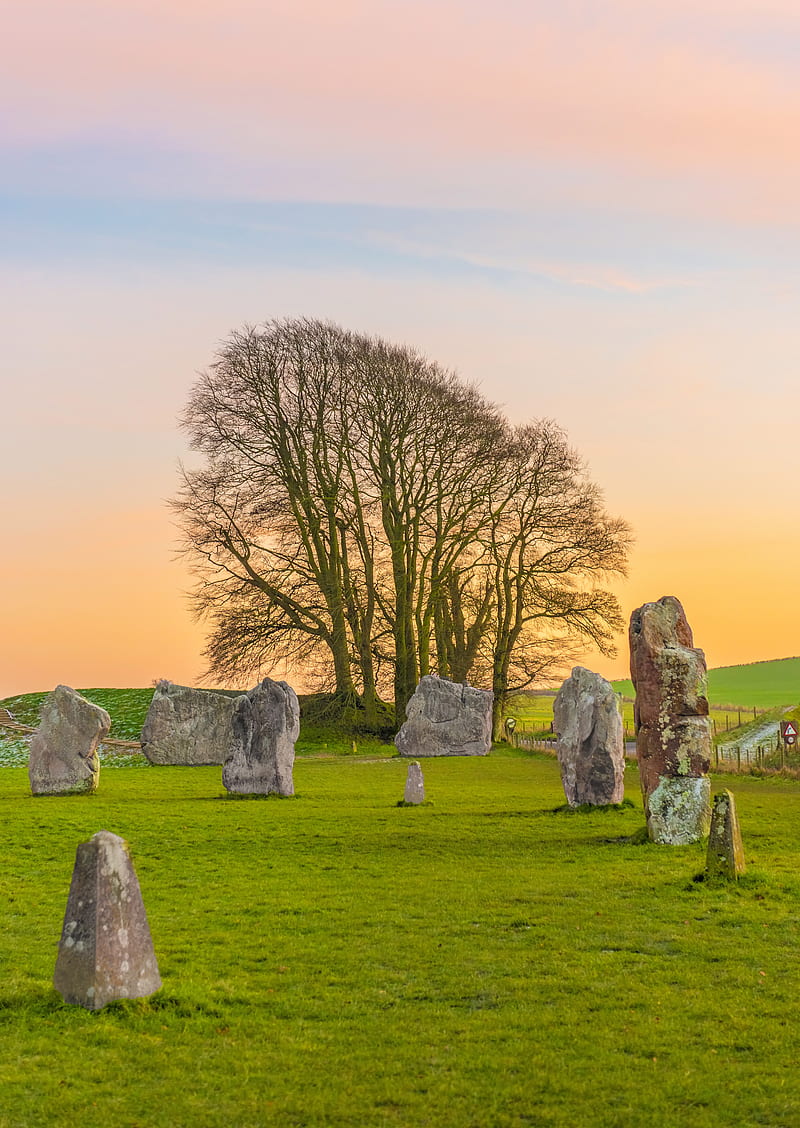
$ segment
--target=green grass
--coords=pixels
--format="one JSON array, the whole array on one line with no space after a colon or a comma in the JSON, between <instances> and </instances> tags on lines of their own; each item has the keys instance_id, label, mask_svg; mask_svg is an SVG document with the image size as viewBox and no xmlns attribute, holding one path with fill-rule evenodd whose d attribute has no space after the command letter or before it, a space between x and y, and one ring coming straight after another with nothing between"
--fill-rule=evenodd
<instances>
[{"instance_id":1,"label":"green grass","mask_svg":"<svg viewBox=\"0 0 800 1128\"><path fill-rule=\"evenodd\" d=\"M218 768L102 772L96 795L32 799L24 769L0 770L1 903L0 1126L209 1126L499 1128L538 1126L708 1128L800 1124L800 1080L794 1043L800 904L800 791L793 781L738 778L734 782L750 871L737 887L693 882L704 861L701 847L634 846L629 840L643 824L635 770L628 769L627 793L637 806L588 814L553 811L564 799L552 758L492 756L425 762L426 806L399 808L407 768L403 761L301 760L295 765L296 800L224 800ZM113 1004L97 1014L64 1005L50 985L76 845L102 827L123 835L131 845L165 985L152 999Z\"/></svg>"},{"instance_id":2,"label":"green grass","mask_svg":"<svg viewBox=\"0 0 800 1128\"><path fill-rule=\"evenodd\" d=\"M719 706L739 706L743 709L767 709L795 704L800 700L800 657L788 658L712 669L708 671L709 699L712 704ZM634 692L632 682L627 679L612 682L616 691L632 698Z\"/></svg>"}]
</instances>

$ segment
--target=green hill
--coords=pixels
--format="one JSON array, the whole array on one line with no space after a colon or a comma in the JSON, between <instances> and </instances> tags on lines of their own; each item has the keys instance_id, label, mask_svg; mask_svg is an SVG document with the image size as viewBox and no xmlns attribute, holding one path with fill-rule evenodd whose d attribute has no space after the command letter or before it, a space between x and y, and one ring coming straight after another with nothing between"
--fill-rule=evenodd
<instances>
[{"instance_id":1,"label":"green hill","mask_svg":"<svg viewBox=\"0 0 800 1128\"><path fill-rule=\"evenodd\" d=\"M79 689L80 693L90 701L107 710L112 722L110 737L120 740L138 740L154 691L150 687L133 689L99 688ZM9 710L17 722L35 727L39 722L39 711L42 703L47 695L47 691L19 695L0 700L0 707Z\"/></svg>"},{"instance_id":2,"label":"green hill","mask_svg":"<svg viewBox=\"0 0 800 1128\"><path fill-rule=\"evenodd\" d=\"M709 670L708 675L710 704L717 705L766 708L797 704L800 700L800 656L741 665L721 667ZM628 679L612 682L616 691L630 697L634 694L632 682Z\"/></svg>"}]
</instances>

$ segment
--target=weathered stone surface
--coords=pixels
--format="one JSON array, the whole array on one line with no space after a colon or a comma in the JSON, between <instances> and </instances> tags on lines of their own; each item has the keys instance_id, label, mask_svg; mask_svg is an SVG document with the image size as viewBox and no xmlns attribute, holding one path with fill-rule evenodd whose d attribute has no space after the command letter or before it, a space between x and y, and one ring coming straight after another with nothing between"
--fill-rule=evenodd
<instances>
[{"instance_id":1,"label":"weathered stone surface","mask_svg":"<svg viewBox=\"0 0 800 1128\"><path fill-rule=\"evenodd\" d=\"M233 736L233 751L223 767L223 783L228 791L240 794L275 794L290 796L294 794L293 779L294 747L300 731L298 699L293 689L284 681L276 682L266 677L258 686L236 699L232 722Z\"/></svg>"},{"instance_id":2,"label":"weathered stone surface","mask_svg":"<svg viewBox=\"0 0 800 1128\"><path fill-rule=\"evenodd\" d=\"M740 829L733 795L727 788L713 796L712 814L707 851L706 873L709 877L720 876L735 880L746 870Z\"/></svg>"},{"instance_id":3,"label":"weathered stone surface","mask_svg":"<svg viewBox=\"0 0 800 1128\"><path fill-rule=\"evenodd\" d=\"M99 777L98 743L109 733L111 723L109 715L105 710L87 700L70 687L59 685L44 701L41 712L41 722L31 740L29 767L29 780L33 795L47 795L77 793L95 791Z\"/></svg>"},{"instance_id":4,"label":"weathered stone surface","mask_svg":"<svg viewBox=\"0 0 800 1128\"><path fill-rule=\"evenodd\" d=\"M151 763L159 765L222 765L233 754L233 733L232 722L236 698L216 692L181 686L162 679L156 687L141 735L142 751Z\"/></svg>"},{"instance_id":5,"label":"weathered stone surface","mask_svg":"<svg viewBox=\"0 0 800 1128\"><path fill-rule=\"evenodd\" d=\"M668 845L685 845L701 839L708 830L711 782L707 776L668 777L664 775L646 801L648 829L652 842Z\"/></svg>"},{"instance_id":6,"label":"weathered stone surface","mask_svg":"<svg viewBox=\"0 0 800 1128\"><path fill-rule=\"evenodd\" d=\"M711 729L708 714L706 662L702 650L694 648L692 634L681 604L675 597L668 596L633 611L630 626L631 675L636 690L635 719L639 768L648 831L652 840L670 845L696 841L708 832L710 813L710 784L707 777L711 754Z\"/></svg>"},{"instance_id":7,"label":"weathered stone surface","mask_svg":"<svg viewBox=\"0 0 800 1128\"><path fill-rule=\"evenodd\" d=\"M420 804L424 802L425 797L423 775L420 764L416 761L412 761L408 766L407 778L405 787L404 798L404 802L408 804Z\"/></svg>"},{"instance_id":8,"label":"weathered stone surface","mask_svg":"<svg viewBox=\"0 0 800 1128\"><path fill-rule=\"evenodd\" d=\"M54 974L54 985L66 1002L96 1011L115 999L144 997L159 989L161 983L146 915L138 882L125 840L103 829L78 847Z\"/></svg>"},{"instance_id":9,"label":"weathered stone surface","mask_svg":"<svg viewBox=\"0 0 800 1128\"><path fill-rule=\"evenodd\" d=\"M426 675L420 681L406 708L406 720L394 740L400 755L412 758L455 755L486 755L491 747L493 692L451 682L442 678Z\"/></svg>"},{"instance_id":10,"label":"weathered stone surface","mask_svg":"<svg viewBox=\"0 0 800 1128\"><path fill-rule=\"evenodd\" d=\"M622 723L617 697L610 683L599 675L582 667L575 667L563 684L554 701L554 727L558 736L557 749L563 786L568 803L572 806L587 804L599 806L621 802L624 797L624 751Z\"/></svg>"}]
</instances>

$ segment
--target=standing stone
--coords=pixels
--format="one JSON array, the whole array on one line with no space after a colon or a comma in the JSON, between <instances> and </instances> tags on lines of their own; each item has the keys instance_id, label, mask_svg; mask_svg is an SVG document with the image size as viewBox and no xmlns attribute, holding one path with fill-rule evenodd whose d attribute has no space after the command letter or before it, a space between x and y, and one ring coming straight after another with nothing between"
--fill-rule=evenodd
<instances>
[{"instance_id":1,"label":"standing stone","mask_svg":"<svg viewBox=\"0 0 800 1128\"><path fill-rule=\"evenodd\" d=\"M232 722L233 738L233 751L223 767L223 783L228 791L240 794L276 794L286 796L294 795L293 779L294 747L300 731L298 699L293 689L284 681L276 682L266 678L252 690L236 699Z\"/></svg>"},{"instance_id":2,"label":"standing stone","mask_svg":"<svg viewBox=\"0 0 800 1128\"><path fill-rule=\"evenodd\" d=\"M104 829L78 846L55 969L54 985L66 1002L96 1011L115 999L144 997L159 989L161 982L139 885L130 857L127 842Z\"/></svg>"},{"instance_id":3,"label":"standing stone","mask_svg":"<svg viewBox=\"0 0 800 1128\"><path fill-rule=\"evenodd\" d=\"M163 680L158 682L141 734L142 751L151 763L159 765L223 765L233 752L233 737L232 722L236 697L211 691L181 686Z\"/></svg>"},{"instance_id":4,"label":"standing stone","mask_svg":"<svg viewBox=\"0 0 800 1128\"><path fill-rule=\"evenodd\" d=\"M622 723L617 697L610 683L599 675L581 667L574 667L570 677L563 684L554 701L554 727L558 736L557 751L565 794L570 807L585 804L599 806L620 803L624 796L624 751Z\"/></svg>"},{"instance_id":5,"label":"standing stone","mask_svg":"<svg viewBox=\"0 0 800 1128\"><path fill-rule=\"evenodd\" d=\"M631 676L637 693L634 713L641 784L649 837L655 842L666 844L686 844L702 838L708 832L710 813L710 781L708 777L712 745L708 708L706 663L703 651L694 647L692 633L679 600L668 595L633 612L630 625Z\"/></svg>"},{"instance_id":6,"label":"standing stone","mask_svg":"<svg viewBox=\"0 0 800 1128\"><path fill-rule=\"evenodd\" d=\"M31 740L29 764L29 779L33 795L48 795L90 792L96 790L99 778L98 744L110 731L111 721L107 711L90 702L70 687L59 685L44 701L41 712L41 722Z\"/></svg>"},{"instance_id":7,"label":"standing stone","mask_svg":"<svg viewBox=\"0 0 800 1128\"><path fill-rule=\"evenodd\" d=\"M491 747L493 693L430 675L422 677L406 708L406 720L397 734L394 742L402 757L422 757L464 755L486 755Z\"/></svg>"},{"instance_id":8,"label":"standing stone","mask_svg":"<svg viewBox=\"0 0 800 1128\"><path fill-rule=\"evenodd\" d=\"M726 789L714 795L707 853L706 873L709 877L720 876L734 880L745 872L745 863L740 829L733 794Z\"/></svg>"},{"instance_id":9,"label":"standing stone","mask_svg":"<svg viewBox=\"0 0 800 1128\"><path fill-rule=\"evenodd\" d=\"M416 761L412 761L408 766L407 778L405 787L404 800L406 804L416 805L424 802L425 797L423 775L420 764Z\"/></svg>"}]
</instances>

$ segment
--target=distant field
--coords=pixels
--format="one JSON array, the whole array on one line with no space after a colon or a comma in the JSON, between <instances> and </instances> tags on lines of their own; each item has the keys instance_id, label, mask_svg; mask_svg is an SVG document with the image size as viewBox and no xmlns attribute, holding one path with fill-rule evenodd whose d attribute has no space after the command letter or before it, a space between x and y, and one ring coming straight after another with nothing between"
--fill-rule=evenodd
<instances>
[{"instance_id":1,"label":"distant field","mask_svg":"<svg viewBox=\"0 0 800 1128\"><path fill-rule=\"evenodd\" d=\"M733 705L749 709L755 706L761 710L784 705L793 705L800 702L800 656L741 665L724 667L708 670L710 703L718 706ZM634 695L633 685L629 679L612 682L616 691L630 697Z\"/></svg>"}]
</instances>

